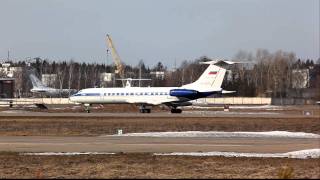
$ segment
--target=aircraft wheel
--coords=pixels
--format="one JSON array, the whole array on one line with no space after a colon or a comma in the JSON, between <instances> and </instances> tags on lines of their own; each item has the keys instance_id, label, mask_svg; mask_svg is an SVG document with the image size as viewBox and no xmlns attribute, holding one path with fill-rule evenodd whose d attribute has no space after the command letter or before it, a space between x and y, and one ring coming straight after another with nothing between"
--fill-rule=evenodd
<instances>
[{"instance_id":1,"label":"aircraft wheel","mask_svg":"<svg viewBox=\"0 0 320 180\"><path fill-rule=\"evenodd\" d=\"M178 109L175 108L171 109L171 113L182 113L182 109Z\"/></svg>"},{"instance_id":2,"label":"aircraft wheel","mask_svg":"<svg viewBox=\"0 0 320 180\"><path fill-rule=\"evenodd\" d=\"M87 113L90 113L90 108L91 104L87 105L89 104L84 104L84 108Z\"/></svg>"},{"instance_id":3,"label":"aircraft wheel","mask_svg":"<svg viewBox=\"0 0 320 180\"><path fill-rule=\"evenodd\" d=\"M151 109L140 109L140 113L150 113L151 111Z\"/></svg>"}]
</instances>

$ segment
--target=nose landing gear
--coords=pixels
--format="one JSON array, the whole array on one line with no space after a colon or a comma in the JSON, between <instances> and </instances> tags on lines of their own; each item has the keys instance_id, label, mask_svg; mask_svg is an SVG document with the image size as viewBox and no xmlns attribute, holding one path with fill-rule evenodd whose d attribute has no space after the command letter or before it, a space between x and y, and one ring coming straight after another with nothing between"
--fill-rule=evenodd
<instances>
[{"instance_id":1,"label":"nose landing gear","mask_svg":"<svg viewBox=\"0 0 320 180\"><path fill-rule=\"evenodd\" d=\"M145 105L141 105L139 109L140 111L140 113L151 113L151 108L147 108Z\"/></svg>"},{"instance_id":2,"label":"nose landing gear","mask_svg":"<svg viewBox=\"0 0 320 180\"><path fill-rule=\"evenodd\" d=\"M91 104L84 104L84 108L87 113L90 113L90 108Z\"/></svg>"}]
</instances>

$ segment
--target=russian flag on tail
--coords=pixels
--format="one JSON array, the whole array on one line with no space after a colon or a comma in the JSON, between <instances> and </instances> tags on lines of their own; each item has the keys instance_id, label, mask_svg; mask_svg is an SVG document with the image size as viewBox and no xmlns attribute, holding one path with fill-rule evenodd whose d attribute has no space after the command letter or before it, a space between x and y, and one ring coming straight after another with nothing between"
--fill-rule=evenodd
<instances>
[{"instance_id":1,"label":"russian flag on tail","mask_svg":"<svg viewBox=\"0 0 320 180\"><path fill-rule=\"evenodd\" d=\"M211 71L210 70L209 75L213 75L217 74L217 71Z\"/></svg>"}]
</instances>

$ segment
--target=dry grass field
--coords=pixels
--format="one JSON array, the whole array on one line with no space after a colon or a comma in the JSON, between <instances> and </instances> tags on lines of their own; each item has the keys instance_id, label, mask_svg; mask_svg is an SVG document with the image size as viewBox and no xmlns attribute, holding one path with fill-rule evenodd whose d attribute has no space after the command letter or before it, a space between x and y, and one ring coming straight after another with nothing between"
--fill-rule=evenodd
<instances>
[{"instance_id":1,"label":"dry grass field","mask_svg":"<svg viewBox=\"0 0 320 180\"><path fill-rule=\"evenodd\" d=\"M0 136L8 135L13 136L17 135L22 136L74 136L95 136L107 134L115 134L118 129L122 129L124 133L143 132L179 131L281 131L304 132L320 134L320 121L318 117L298 118L269 118L225 117L227 118L217 117L176 117L172 118L162 117L67 117L53 117L47 116L45 117L0 117Z\"/></svg>"},{"instance_id":2,"label":"dry grass field","mask_svg":"<svg viewBox=\"0 0 320 180\"><path fill-rule=\"evenodd\" d=\"M320 159L292 159L270 158L236 158L214 157L167 156L155 156L151 154L126 154L104 155L89 155L67 156L24 156L13 153L6 153L2 152L0 155L0 178L158 178L156 179L165 178L286 178L320 178Z\"/></svg>"}]
</instances>

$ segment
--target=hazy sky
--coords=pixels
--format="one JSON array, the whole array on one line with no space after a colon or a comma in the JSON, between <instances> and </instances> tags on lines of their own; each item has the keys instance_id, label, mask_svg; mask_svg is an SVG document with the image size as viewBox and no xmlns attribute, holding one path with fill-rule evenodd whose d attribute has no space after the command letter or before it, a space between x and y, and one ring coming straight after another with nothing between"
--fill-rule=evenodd
<instances>
[{"instance_id":1,"label":"hazy sky","mask_svg":"<svg viewBox=\"0 0 320 180\"><path fill-rule=\"evenodd\" d=\"M259 48L267 49L272 52L280 49L296 53L297 57L317 59L319 55L319 0L0 0L0 59L7 59L7 50L10 50L11 57L17 59L24 59L28 57L39 57L54 60L68 60L72 58L77 61L89 61L101 63L106 62L111 63L111 57L107 58L106 49L105 35L110 33L122 61L128 64L136 65L142 58L147 65L152 66L161 61L169 67L173 67L175 59L178 65L183 60L191 60L205 55L209 57L231 58L240 50L254 52Z\"/></svg>"}]
</instances>

